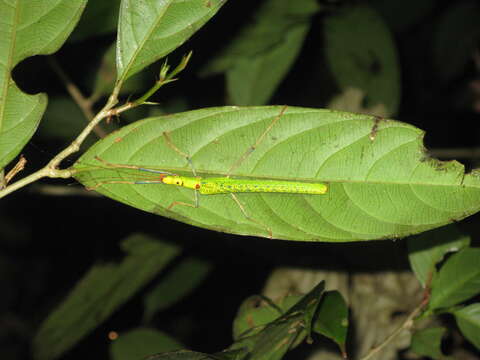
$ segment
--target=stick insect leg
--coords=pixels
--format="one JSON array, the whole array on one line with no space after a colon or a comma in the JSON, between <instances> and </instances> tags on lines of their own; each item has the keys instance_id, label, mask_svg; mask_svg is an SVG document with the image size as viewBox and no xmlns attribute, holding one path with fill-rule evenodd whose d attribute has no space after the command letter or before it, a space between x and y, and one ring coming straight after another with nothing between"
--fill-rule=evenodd
<instances>
[{"instance_id":1,"label":"stick insect leg","mask_svg":"<svg viewBox=\"0 0 480 360\"><path fill-rule=\"evenodd\" d=\"M231 166L227 173L226 177L230 177L233 171L237 169L255 150L263 141L266 136L278 121L282 117L286 110L288 106L286 105L282 107L280 112L272 121L269 125L264 131L257 139L255 143ZM244 207L235 195L236 194L231 193L232 199L236 202L244 216L249 220L266 229L269 234L269 238L272 239L273 235L272 231L269 227L255 219L249 216Z\"/></svg>"},{"instance_id":2,"label":"stick insect leg","mask_svg":"<svg viewBox=\"0 0 480 360\"><path fill-rule=\"evenodd\" d=\"M276 123L282 116L286 110L288 106L286 105L284 106L283 106L279 114L274 118L270 124L251 147L247 149L247 150L230 168L227 173L226 177L230 177L231 173L239 167L251 154L262 142L268 133L274 126Z\"/></svg>"},{"instance_id":3,"label":"stick insect leg","mask_svg":"<svg viewBox=\"0 0 480 360\"><path fill-rule=\"evenodd\" d=\"M153 184L162 183L162 181L160 180L150 180L140 181L120 180L108 180L110 181L106 181L100 182L90 187L86 187L86 190L91 191L91 190L95 190L99 187L106 184Z\"/></svg>"},{"instance_id":4,"label":"stick insect leg","mask_svg":"<svg viewBox=\"0 0 480 360\"><path fill-rule=\"evenodd\" d=\"M169 132L163 132L163 134L165 141L167 145L168 146L180 155L184 157L187 161L191 169L194 176L197 177L196 171L192 161L189 155L186 153L180 150L173 142L170 137ZM199 207L199 199L198 192L195 188L194 193L194 204L191 204L179 201L175 201L170 204L167 209L169 210L175 206L178 205L182 205L197 208Z\"/></svg>"},{"instance_id":5,"label":"stick insect leg","mask_svg":"<svg viewBox=\"0 0 480 360\"><path fill-rule=\"evenodd\" d=\"M235 194L232 193L230 194L232 198L236 203L239 207L241 211L247 220L251 221L258 225L259 225L265 229L268 232L270 240L271 239L273 239L273 235L272 231L269 227L257 220L249 216L244 207Z\"/></svg>"},{"instance_id":6,"label":"stick insect leg","mask_svg":"<svg viewBox=\"0 0 480 360\"><path fill-rule=\"evenodd\" d=\"M180 150L173 142L170 137L169 132L163 132L163 134L165 141L167 145L168 146L176 152L185 158L189 164L192 170L193 175L196 177L196 172L191 159L189 155L186 153Z\"/></svg>"},{"instance_id":7,"label":"stick insect leg","mask_svg":"<svg viewBox=\"0 0 480 360\"><path fill-rule=\"evenodd\" d=\"M133 169L136 170L148 172L159 174L170 175L175 175L175 174L168 172L157 170L140 167L133 165L121 164L117 164L111 163L97 156L95 156L95 160L99 161L108 167L113 168Z\"/></svg>"},{"instance_id":8,"label":"stick insect leg","mask_svg":"<svg viewBox=\"0 0 480 360\"><path fill-rule=\"evenodd\" d=\"M111 163L95 155L95 159L103 164L107 167L110 168L131 169L165 175L175 175L172 173L151 169L144 168L133 165L121 164L117 164ZM96 184L90 187L86 187L87 190L95 190L99 187L105 184L155 184L162 183L162 179L158 180L115 180L103 181Z\"/></svg>"}]
</instances>

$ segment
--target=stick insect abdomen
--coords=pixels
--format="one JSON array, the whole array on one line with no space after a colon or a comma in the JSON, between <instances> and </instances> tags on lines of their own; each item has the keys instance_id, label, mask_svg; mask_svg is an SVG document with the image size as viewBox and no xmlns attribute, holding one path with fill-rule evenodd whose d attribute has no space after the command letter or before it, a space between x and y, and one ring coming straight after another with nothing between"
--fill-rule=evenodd
<instances>
[{"instance_id":1,"label":"stick insect abdomen","mask_svg":"<svg viewBox=\"0 0 480 360\"><path fill-rule=\"evenodd\" d=\"M206 195L213 194L238 193L283 193L306 194L325 194L328 188L326 184L322 183L310 183L290 181L272 180L262 180L260 179L254 180L223 178L208 178L200 180L200 185L199 192Z\"/></svg>"}]
</instances>

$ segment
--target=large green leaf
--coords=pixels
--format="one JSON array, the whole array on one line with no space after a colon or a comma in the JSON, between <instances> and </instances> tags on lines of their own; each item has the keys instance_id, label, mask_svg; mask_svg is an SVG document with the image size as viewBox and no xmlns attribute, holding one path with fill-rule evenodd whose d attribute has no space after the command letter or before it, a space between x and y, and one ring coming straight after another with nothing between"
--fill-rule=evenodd
<instances>
[{"instance_id":1,"label":"large green leaf","mask_svg":"<svg viewBox=\"0 0 480 360\"><path fill-rule=\"evenodd\" d=\"M326 60L335 81L341 89L354 88L360 89L366 93L366 106L370 107L380 104L384 104L390 115L397 112L400 99L400 78L399 69L394 42L389 30L380 15L370 7L362 5L344 8L326 18L324 26Z\"/></svg>"},{"instance_id":2,"label":"large green leaf","mask_svg":"<svg viewBox=\"0 0 480 360\"><path fill-rule=\"evenodd\" d=\"M320 9L315 0L298 0L294 2L288 1L269 0L260 7L253 22L248 24L239 34L222 52L208 64L204 70L205 74L225 72L229 99L233 105L262 105L267 103L297 57L310 26L312 16Z\"/></svg>"},{"instance_id":3,"label":"large green leaf","mask_svg":"<svg viewBox=\"0 0 480 360\"><path fill-rule=\"evenodd\" d=\"M54 359L58 357L80 340L93 329L100 324L165 267L179 252L179 248L143 235L134 235L124 240L121 247L128 253L120 263L95 264L80 281L65 300L45 321L40 328L34 340L34 354L36 359L43 360Z\"/></svg>"},{"instance_id":4,"label":"large green leaf","mask_svg":"<svg viewBox=\"0 0 480 360\"><path fill-rule=\"evenodd\" d=\"M86 0L44 0L40 1L22 0L15 1L0 1L0 12L1 16L0 29L0 170L17 155L35 132L47 104L47 98L46 94L28 95L22 92L16 85L11 75L12 69L21 61L30 56L51 54L60 48L76 24L86 4Z\"/></svg>"},{"instance_id":5,"label":"large green leaf","mask_svg":"<svg viewBox=\"0 0 480 360\"><path fill-rule=\"evenodd\" d=\"M151 179L152 174L139 171L105 167L95 156L112 163L137 165L191 176L191 170L185 158L167 146L163 132L169 132L173 143L180 149L190 155L198 174L205 176L225 176L230 168L256 141L283 109L279 106L268 107L225 107L211 108L146 119L127 126L92 146L73 167L78 170L74 176L82 183L112 198L141 209L209 229L239 234L269 237L269 228L274 238L294 240L325 241L333 242L397 238L431 229L463 218L478 211L480 207L480 180L476 172L465 174L463 166L456 162L440 162L426 156L422 142L423 132L409 124L363 115L329 110L289 107L246 160L231 173L236 177L251 179L285 179L309 182L324 182L328 184L328 192L324 195L309 195L270 193L252 194L236 194L252 221L246 218L236 202L228 195L200 195L200 208L194 208L178 205L168 210L173 201L193 202L193 190L162 184L120 184L107 182L122 180L130 181Z\"/></svg>"},{"instance_id":6,"label":"large green leaf","mask_svg":"<svg viewBox=\"0 0 480 360\"><path fill-rule=\"evenodd\" d=\"M122 0L120 11L119 20L117 50L117 79L122 82L152 63L168 54L181 45L210 19L227 0L166 0L162 1L154 0Z\"/></svg>"}]
</instances>

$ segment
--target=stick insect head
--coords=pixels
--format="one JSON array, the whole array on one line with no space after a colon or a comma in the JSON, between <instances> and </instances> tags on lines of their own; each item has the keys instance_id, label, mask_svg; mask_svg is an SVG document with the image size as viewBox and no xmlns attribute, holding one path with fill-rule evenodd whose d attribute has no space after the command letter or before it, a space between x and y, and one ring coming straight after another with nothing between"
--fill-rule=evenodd
<instances>
[{"instance_id":1,"label":"stick insect head","mask_svg":"<svg viewBox=\"0 0 480 360\"><path fill-rule=\"evenodd\" d=\"M197 189L197 191L200 187L200 184L199 179L190 177L175 175L169 175L165 176L161 176L161 180L164 184L173 185L184 187L192 189Z\"/></svg>"}]
</instances>

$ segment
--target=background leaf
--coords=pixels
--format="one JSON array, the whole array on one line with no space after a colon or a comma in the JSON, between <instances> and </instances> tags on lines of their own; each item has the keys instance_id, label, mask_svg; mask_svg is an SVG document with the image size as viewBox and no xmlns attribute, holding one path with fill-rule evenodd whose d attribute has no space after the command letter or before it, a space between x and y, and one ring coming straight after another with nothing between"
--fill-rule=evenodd
<instances>
[{"instance_id":1,"label":"background leaf","mask_svg":"<svg viewBox=\"0 0 480 360\"><path fill-rule=\"evenodd\" d=\"M423 356L427 356L433 359L448 359L442 354L441 347L441 341L444 334L446 330L445 328L435 327L437 328L429 328L418 331L414 333L412 337L411 350L417 354Z\"/></svg>"},{"instance_id":2,"label":"background leaf","mask_svg":"<svg viewBox=\"0 0 480 360\"><path fill-rule=\"evenodd\" d=\"M400 2L396 1L372 0L368 0L371 4L385 19L388 24L394 31L399 32L405 31L416 25L431 12L435 4L435 0L409 0Z\"/></svg>"},{"instance_id":3,"label":"background leaf","mask_svg":"<svg viewBox=\"0 0 480 360\"><path fill-rule=\"evenodd\" d=\"M177 247L148 237L144 235L135 235L124 240L122 247L127 254L120 263L108 263L94 265L56 310L51 313L41 326L34 340L34 354L36 359L41 360L53 359L57 358L107 318L134 294L147 283L171 261L180 252Z\"/></svg>"},{"instance_id":4,"label":"background leaf","mask_svg":"<svg viewBox=\"0 0 480 360\"><path fill-rule=\"evenodd\" d=\"M125 171L115 168L104 168L95 156L116 164L130 164L182 174L192 174L185 158L168 147L162 132L168 131L175 145L190 155L199 175L208 176L224 176L280 113L281 107L238 108L234 107L218 107L147 119L123 128L90 148L74 167L79 170L74 176L82 183L112 198L138 208L199 226L220 231L269 237L266 226L270 228L275 238L283 239L338 242L400 237L434 228L475 213L480 205L480 183L476 173L464 174L463 166L456 162L440 162L426 157L421 140L423 132L407 124L363 115L324 110L289 107L255 151L232 173L237 177L256 179L267 178L327 182L329 189L326 195L272 194L237 194L245 209L258 223L249 221L228 194L201 196L199 209L178 205L168 210L173 201L193 202L193 190L160 184L108 184L111 180L123 181L159 179L139 170Z\"/></svg>"},{"instance_id":5,"label":"background leaf","mask_svg":"<svg viewBox=\"0 0 480 360\"><path fill-rule=\"evenodd\" d=\"M447 253L459 251L470 244L470 237L460 233L455 225L450 225L424 233L414 237L409 238L407 242L408 247L410 264L418 280L425 286L428 280L433 278L436 274L436 266L444 257Z\"/></svg>"},{"instance_id":6,"label":"background leaf","mask_svg":"<svg viewBox=\"0 0 480 360\"><path fill-rule=\"evenodd\" d=\"M78 25L69 38L69 42L77 42L100 35L116 32L118 24L118 17L121 0L103 0L101 1L89 1L87 5L84 13Z\"/></svg>"},{"instance_id":7,"label":"background leaf","mask_svg":"<svg viewBox=\"0 0 480 360\"><path fill-rule=\"evenodd\" d=\"M480 303L475 303L470 305L454 311L453 314L455 316L458 326L462 332L465 337L475 346L480 350Z\"/></svg>"},{"instance_id":8,"label":"background leaf","mask_svg":"<svg viewBox=\"0 0 480 360\"><path fill-rule=\"evenodd\" d=\"M240 338L246 334L251 335L255 334L261 331L264 326L280 317L301 299L301 295L292 295L283 297L281 300L272 304L271 301L265 301L266 299L262 296L255 295L246 299L241 305L235 318L233 325L233 337L235 340Z\"/></svg>"},{"instance_id":9,"label":"background leaf","mask_svg":"<svg viewBox=\"0 0 480 360\"><path fill-rule=\"evenodd\" d=\"M39 2L34 2L27 0L19 0L14 2L0 1L0 12L2 19L0 26L0 77L0 170L18 154L33 135L45 110L47 103L47 98L46 94L28 95L22 92L16 85L11 75L12 69L21 61L29 56L50 54L58 50L75 26L86 4L86 0L46 0Z\"/></svg>"},{"instance_id":10,"label":"background leaf","mask_svg":"<svg viewBox=\"0 0 480 360\"><path fill-rule=\"evenodd\" d=\"M168 54L181 45L209 20L227 0L167 0L163 1L149 0L122 0L118 32L117 53L117 79L122 82L152 63Z\"/></svg>"},{"instance_id":11,"label":"background leaf","mask_svg":"<svg viewBox=\"0 0 480 360\"><path fill-rule=\"evenodd\" d=\"M110 347L111 360L139 360L153 354L181 349L183 346L168 335L156 329L144 328L138 328L124 333L120 333L118 338L113 341Z\"/></svg>"},{"instance_id":12,"label":"background leaf","mask_svg":"<svg viewBox=\"0 0 480 360\"><path fill-rule=\"evenodd\" d=\"M310 336L311 324L318 308L319 303L322 297L325 283L322 281L303 297L286 312L275 320L267 324L264 328L250 336L246 333L241 339L237 339L229 349L248 349L248 358L253 360L262 359L278 360L282 358L287 351L301 343L308 336Z\"/></svg>"},{"instance_id":13,"label":"background leaf","mask_svg":"<svg viewBox=\"0 0 480 360\"><path fill-rule=\"evenodd\" d=\"M99 67L95 75L93 90L93 97L104 96L108 96L113 90L116 78L116 43L113 43L105 52L103 56ZM133 93L139 93L144 91L146 84L151 84L155 75L148 71L144 71L129 79L124 83L120 90L120 94L126 94L130 95Z\"/></svg>"},{"instance_id":14,"label":"background leaf","mask_svg":"<svg viewBox=\"0 0 480 360\"><path fill-rule=\"evenodd\" d=\"M331 339L338 344L343 353L345 352L346 340L349 320L348 319L348 307L341 293L337 291L330 291L325 293L319 306L318 312L314 323L313 330L318 333Z\"/></svg>"},{"instance_id":15,"label":"background leaf","mask_svg":"<svg viewBox=\"0 0 480 360\"><path fill-rule=\"evenodd\" d=\"M243 352L239 350L228 351L224 351L214 354L210 354L192 351L186 350L177 351L162 353L150 356L144 360L205 360L209 359L214 360L241 360Z\"/></svg>"},{"instance_id":16,"label":"background leaf","mask_svg":"<svg viewBox=\"0 0 480 360\"><path fill-rule=\"evenodd\" d=\"M366 93L366 107L371 107L380 104L384 104L388 111L389 116L397 112L400 100L400 79L399 66L393 40L389 30L375 10L367 6L355 6L340 9L337 13L325 19L324 28L326 61L336 83L342 90L351 87L360 89Z\"/></svg>"},{"instance_id":17,"label":"background leaf","mask_svg":"<svg viewBox=\"0 0 480 360\"><path fill-rule=\"evenodd\" d=\"M172 305L191 292L202 282L211 270L211 264L204 260L192 257L188 257L183 259L170 270L148 293L145 297L144 302L145 308L144 317L144 321L150 321L156 312L163 310Z\"/></svg>"},{"instance_id":18,"label":"background leaf","mask_svg":"<svg viewBox=\"0 0 480 360\"><path fill-rule=\"evenodd\" d=\"M216 57L203 69L203 74L209 74L225 72L227 92L231 103L237 105L262 105L268 102L276 89L289 70L299 53L311 24L311 18L320 9L315 0L302 0L294 2L273 0L268 0L257 10L253 22L244 27L236 38Z\"/></svg>"},{"instance_id":19,"label":"background leaf","mask_svg":"<svg viewBox=\"0 0 480 360\"><path fill-rule=\"evenodd\" d=\"M433 42L433 60L438 70L437 74L441 76L444 81L450 80L463 72L470 61L480 39L480 26L478 26L478 19L480 15L480 6L478 2L474 0L467 0L465 1L458 1L452 4L453 6L446 9L442 17L439 19L438 24Z\"/></svg>"},{"instance_id":20,"label":"background leaf","mask_svg":"<svg viewBox=\"0 0 480 360\"><path fill-rule=\"evenodd\" d=\"M480 269L479 265L480 253L480 248L466 248L451 256L442 267L437 276L432 283L432 287L431 298L429 304L429 308L433 310L450 306L455 305L472 297L480 292Z\"/></svg>"}]
</instances>

